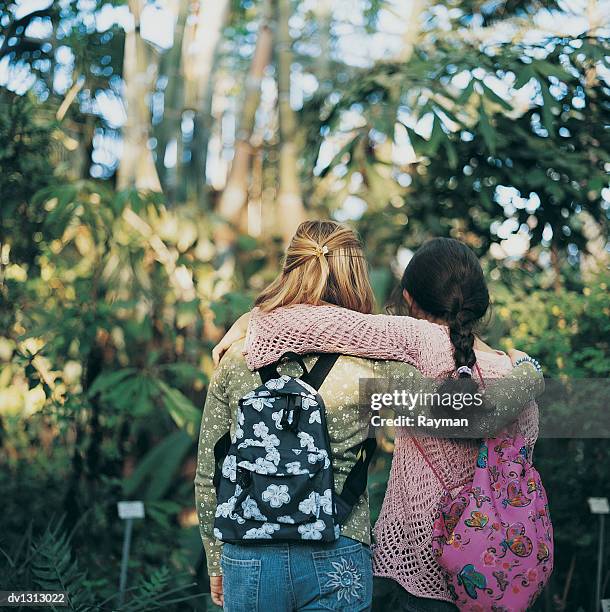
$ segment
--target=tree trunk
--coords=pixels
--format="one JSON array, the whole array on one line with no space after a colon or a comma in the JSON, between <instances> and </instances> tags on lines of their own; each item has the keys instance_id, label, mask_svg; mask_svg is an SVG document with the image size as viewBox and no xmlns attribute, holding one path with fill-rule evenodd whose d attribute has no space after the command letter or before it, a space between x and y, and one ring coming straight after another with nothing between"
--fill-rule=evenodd
<instances>
[{"instance_id":1,"label":"tree trunk","mask_svg":"<svg viewBox=\"0 0 610 612\"><path fill-rule=\"evenodd\" d=\"M245 94L236 141L234 156L227 181L218 205L218 214L232 224L237 224L247 202L249 173L251 162L251 149L250 140L254 128L256 112L260 101L261 82L264 75L264 71L270 60L272 48L272 34L269 22L270 13L269 8L269 0L267 0L259 29L257 42L245 86Z\"/></svg>"},{"instance_id":2,"label":"tree trunk","mask_svg":"<svg viewBox=\"0 0 610 612\"><path fill-rule=\"evenodd\" d=\"M332 60L331 56L332 52L331 23L332 25L332 0L318 0L314 9L314 13L316 17L320 54L319 61L316 62L317 69L316 75L321 92L326 92L330 87Z\"/></svg>"},{"instance_id":3,"label":"tree trunk","mask_svg":"<svg viewBox=\"0 0 610 612\"><path fill-rule=\"evenodd\" d=\"M180 154L176 153L176 164L171 167L166 167L165 162L166 157L174 140L178 148L181 140L181 126L182 112L184 100L183 81L181 73L182 53L183 43L190 4L189 0L180 0L178 7L178 13L174 35L174 42L172 48L163 56L161 73L167 78L167 84L164 95L163 119L156 131L157 137L157 157L156 164L163 187L164 192L170 202L175 202L180 199L178 192L178 177L180 162Z\"/></svg>"},{"instance_id":4,"label":"tree trunk","mask_svg":"<svg viewBox=\"0 0 610 612\"><path fill-rule=\"evenodd\" d=\"M279 232L285 243L289 241L297 227L306 218L302 199L297 161L298 153L296 141L296 124L295 115L290 103L290 88L292 57L289 21L291 13L290 6L290 0L276 0L278 28L277 61L278 75L278 98L280 142L279 165L279 189L277 203L277 220Z\"/></svg>"},{"instance_id":5,"label":"tree trunk","mask_svg":"<svg viewBox=\"0 0 610 612\"><path fill-rule=\"evenodd\" d=\"M125 85L125 100L127 111L127 120L123 130L123 153L118 171L117 188L122 189L133 187L156 191L162 191L151 151L148 146L150 123L150 113L147 99L150 92L153 74L150 49L140 35L139 28L142 0L129 0L129 7L134 18L135 28L125 34L123 78Z\"/></svg>"},{"instance_id":6,"label":"tree trunk","mask_svg":"<svg viewBox=\"0 0 610 612\"><path fill-rule=\"evenodd\" d=\"M187 200L201 200L205 193L205 170L210 129L214 79L214 71L223 29L229 14L230 0L200 0L197 13L197 18L192 27L187 28L183 43L183 61L182 68L184 83L184 109L192 112L193 130L190 141L184 148L188 156L182 167L183 171L182 180Z\"/></svg>"}]
</instances>

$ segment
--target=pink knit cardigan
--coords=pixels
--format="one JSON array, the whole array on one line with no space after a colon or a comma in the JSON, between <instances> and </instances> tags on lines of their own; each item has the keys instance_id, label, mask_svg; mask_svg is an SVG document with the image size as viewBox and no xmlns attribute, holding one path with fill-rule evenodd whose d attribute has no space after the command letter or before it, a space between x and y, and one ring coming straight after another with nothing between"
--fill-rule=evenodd
<instances>
[{"instance_id":1,"label":"pink knit cardigan","mask_svg":"<svg viewBox=\"0 0 610 612\"><path fill-rule=\"evenodd\" d=\"M394 453L388 486L380 515L375 527L374 567L375 575L394 579L414 596L452 601L440 568L433 557L431 545L433 517L444 488L453 490L472 479L476 454L475 441L463 442L425 437L417 438L428 460L433 462L443 481L439 481L405 429L397 428ZM455 369L447 327L409 317L363 314L333 306L296 305L277 309L267 314L255 308L250 319L244 352L249 368L255 369L276 361L288 350L303 354L319 352L335 352L370 358L400 360L411 364L428 376L446 375ZM500 377L513 366L505 353L477 352L477 362L485 378ZM531 446L535 443L538 431L538 413L535 404L531 404L521 415L515 425Z\"/></svg>"}]
</instances>

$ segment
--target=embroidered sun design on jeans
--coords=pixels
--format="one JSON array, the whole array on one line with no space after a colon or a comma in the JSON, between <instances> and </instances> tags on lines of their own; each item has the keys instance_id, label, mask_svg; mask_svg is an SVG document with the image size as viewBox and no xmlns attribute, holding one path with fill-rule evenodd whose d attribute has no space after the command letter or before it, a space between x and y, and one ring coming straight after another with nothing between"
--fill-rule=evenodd
<instances>
[{"instance_id":1,"label":"embroidered sun design on jeans","mask_svg":"<svg viewBox=\"0 0 610 612\"><path fill-rule=\"evenodd\" d=\"M339 603L343 600L348 603L357 598L359 592L363 587L361 573L353 561L341 557L340 562L331 562L331 564L336 571L331 571L327 573L328 580L324 587L331 588L337 592L337 596Z\"/></svg>"}]
</instances>

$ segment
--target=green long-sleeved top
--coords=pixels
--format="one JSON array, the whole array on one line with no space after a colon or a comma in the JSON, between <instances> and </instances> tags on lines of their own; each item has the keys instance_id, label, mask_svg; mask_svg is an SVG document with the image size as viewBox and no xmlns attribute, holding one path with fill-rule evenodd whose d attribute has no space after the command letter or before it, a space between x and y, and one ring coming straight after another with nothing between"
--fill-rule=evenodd
<instances>
[{"instance_id":1,"label":"green long-sleeved top","mask_svg":"<svg viewBox=\"0 0 610 612\"><path fill-rule=\"evenodd\" d=\"M408 393L435 392L437 383L424 377L411 365L396 361L373 360L343 355L339 358L320 389L326 408L336 490L341 491L345 478L356 461L352 449L368 437L371 413L359 400L359 379L381 378L389 389L403 389ZM210 383L201 423L195 484L195 496L201 535L206 553L209 576L220 575L220 560L222 543L214 537L213 528L216 506L216 493L212 481L215 467L214 445L228 431L234 434L238 399L261 384L259 373L250 371L242 354L243 341L233 345L223 358ZM513 369L506 377L487 385L485 392L487 409L469 419L470 435L488 436L515 420L525 405L541 393L544 385L542 376L531 364L526 362ZM356 505L342 529L342 535L370 545L370 524L368 498L365 494ZM280 367L280 372L296 376L300 370L296 364L288 363ZM429 407L419 405L417 414L431 416ZM305 357L305 364L309 369L315 362L315 357Z\"/></svg>"}]
</instances>

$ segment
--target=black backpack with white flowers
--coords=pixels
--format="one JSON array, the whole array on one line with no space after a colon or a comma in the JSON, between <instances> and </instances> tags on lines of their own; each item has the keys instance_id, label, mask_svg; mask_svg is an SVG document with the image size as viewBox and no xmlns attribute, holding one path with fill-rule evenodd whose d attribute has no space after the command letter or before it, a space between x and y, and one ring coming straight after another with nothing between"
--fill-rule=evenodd
<instances>
[{"instance_id":1,"label":"black backpack with white flowers","mask_svg":"<svg viewBox=\"0 0 610 612\"><path fill-rule=\"evenodd\" d=\"M216 537L225 542L250 544L274 541L335 541L339 536L341 527L366 488L368 465L375 448L375 439L370 437L355 449L357 460L340 494L335 492L330 444L324 402L318 390L338 358L336 354L322 354L309 372L301 358L293 352L282 357L298 362L303 372L299 377L280 375L277 370L278 363L259 369L263 384L241 398L237 410L236 430L233 436L226 434L215 446L216 471L214 479L217 495L217 504L214 531Z\"/></svg>"}]
</instances>

